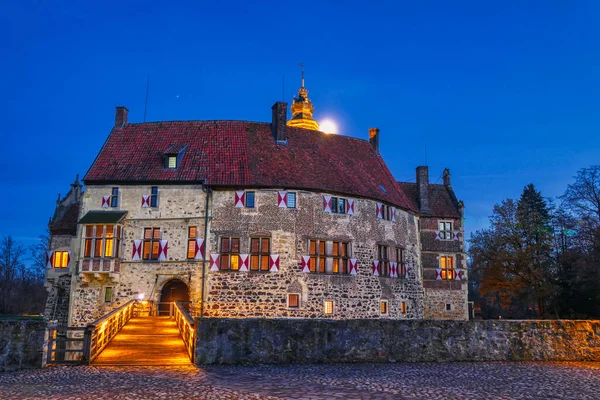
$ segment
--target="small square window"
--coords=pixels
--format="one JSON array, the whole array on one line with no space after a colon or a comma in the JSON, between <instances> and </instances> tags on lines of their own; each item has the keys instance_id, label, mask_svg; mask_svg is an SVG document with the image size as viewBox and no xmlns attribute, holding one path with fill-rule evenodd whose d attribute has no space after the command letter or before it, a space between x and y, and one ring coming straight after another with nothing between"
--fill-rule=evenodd
<instances>
[{"instance_id":1,"label":"small square window","mask_svg":"<svg viewBox=\"0 0 600 400\"><path fill-rule=\"evenodd\" d=\"M287 207L290 208L296 208L296 193L292 192L288 192L287 195Z\"/></svg>"},{"instance_id":2,"label":"small square window","mask_svg":"<svg viewBox=\"0 0 600 400\"><path fill-rule=\"evenodd\" d=\"M69 258L68 251L55 251L52 260L52 266L55 268L65 268L67 267L69 262Z\"/></svg>"},{"instance_id":3,"label":"small square window","mask_svg":"<svg viewBox=\"0 0 600 400\"><path fill-rule=\"evenodd\" d=\"M452 309L451 305L450 303L446 303L445 308L446 311L451 311Z\"/></svg>"},{"instance_id":4,"label":"small square window","mask_svg":"<svg viewBox=\"0 0 600 400\"><path fill-rule=\"evenodd\" d=\"M452 240L453 238L453 232L452 222L448 221L439 221L438 224L439 234L439 238L442 240Z\"/></svg>"},{"instance_id":5,"label":"small square window","mask_svg":"<svg viewBox=\"0 0 600 400\"><path fill-rule=\"evenodd\" d=\"M106 287L105 289L105 293L104 300L106 303L110 303L112 301L112 297L113 289L112 287Z\"/></svg>"},{"instance_id":6,"label":"small square window","mask_svg":"<svg viewBox=\"0 0 600 400\"><path fill-rule=\"evenodd\" d=\"M334 301L332 300L325 300L324 303L324 314L327 315L332 315L334 312Z\"/></svg>"},{"instance_id":7,"label":"small square window","mask_svg":"<svg viewBox=\"0 0 600 400\"><path fill-rule=\"evenodd\" d=\"M175 156L168 156L167 159L167 168L172 169L176 169L177 167L177 157Z\"/></svg>"},{"instance_id":8,"label":"small square window","mask_svg":"<svg viewBox=\"0 0 600 400\"><path fill-rule=\"evenodd\" d=\"M245 207L250 208L254 208L255 206L255 192L253 191L249 191L245 192Z\"/></svg>"},{"instance_id":9,"label":"small square window","mask_svg":"<svg viewBox=\"0 0 600 400\"><path fill-rule=\"evenodd\" d=\"M401 303L401 313L404 314L406 313L407 309L406 303L407 302L403 301Z\"/></svg>"},{"instance_id":10,"label":"small square window","mask_svg":"<svg viewBox=\"0 0 600 400\"><path fill-rule=\"evenodd\" d=\"M288 308L292 308L299 309L300 307L300 295L298 294L288 294Z\"/></svg>"},{"instance_id":11,"label":"small square window","mask_svg":"<svg viewBox=\"0 0 600 400\"><path fill-rule=\"evenodd\" d=\"M388 314L388 301L381 301L380 306L380 310L382 315L384 315Z\"/></svg>"}]
</instances>

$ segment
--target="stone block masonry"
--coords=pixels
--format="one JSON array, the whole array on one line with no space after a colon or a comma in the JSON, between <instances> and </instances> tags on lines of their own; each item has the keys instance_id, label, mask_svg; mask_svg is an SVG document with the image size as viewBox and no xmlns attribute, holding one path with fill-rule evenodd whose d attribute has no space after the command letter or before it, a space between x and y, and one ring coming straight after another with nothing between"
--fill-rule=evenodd
<instances>
[{"instance_id":1,"label":"stone block masonry","mask_svg":"<svg viewBox=\"0 0 600 400\"><path fill-rule=\"evenodd\" d=\"M483 321L431 321L370 319L352 320L280 319L234 319L206 318L198 320L196 359L198 364L317 363L427 362L490 361L600 361L600 321L573 320Z\"/></svg>"},{"instance_id":2,"label":"stone block masonry","mask_svg":"<svg viewBox=\"0 0 600 400\"><path fill-rule=\"evenodd\" d=\"M39 320L0 320L0 372L30 368L40 368L42 365L44 338L46 327L46 322Z\"/></svg>"}]
</instances>

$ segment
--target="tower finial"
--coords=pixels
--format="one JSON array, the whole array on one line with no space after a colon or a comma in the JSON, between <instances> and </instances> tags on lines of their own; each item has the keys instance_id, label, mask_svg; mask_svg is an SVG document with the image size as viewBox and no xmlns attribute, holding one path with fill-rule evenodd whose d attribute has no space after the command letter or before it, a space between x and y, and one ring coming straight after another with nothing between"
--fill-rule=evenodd
<instances>
[{"instance_id":1,"label":"tower finial","mask_svg":"<svg viewBox=\"0 0 600 400\"><path fill-rule=\"evenodd\" d=\"M305 64L301 63L298 65L301 67L302 81L301 87L304 88L304 68L303 70L304 65Z\"/></svg>"}]
</instances>

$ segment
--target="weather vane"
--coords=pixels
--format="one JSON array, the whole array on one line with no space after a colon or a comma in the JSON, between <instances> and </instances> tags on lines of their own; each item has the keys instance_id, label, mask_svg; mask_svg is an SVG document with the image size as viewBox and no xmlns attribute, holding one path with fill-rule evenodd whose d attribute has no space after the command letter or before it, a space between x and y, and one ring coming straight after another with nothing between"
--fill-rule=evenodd
<instances>
[{"instance_id":1,"label":"weather vane","mask_svg":"<svg viewBox=\"0 0 600 400\"><path fill-rule=\"evenodd\" d=\"M303 63L299 63L300 68L301 66L302 79L302 83L301 87L304 87L304 68L303 70L304 65Z\"/></svg>"}]
</instances>

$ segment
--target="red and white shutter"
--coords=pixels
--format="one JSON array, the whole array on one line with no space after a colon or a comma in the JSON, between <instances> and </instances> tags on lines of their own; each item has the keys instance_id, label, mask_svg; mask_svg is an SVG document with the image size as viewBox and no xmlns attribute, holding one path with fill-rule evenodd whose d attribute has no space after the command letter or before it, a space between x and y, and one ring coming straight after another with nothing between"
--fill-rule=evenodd
<instances>
[{"instance_id":1,"label":"red and white shutter","mask_svg":"<svg viewBox=\"0 0 600 400\"><path fill-rule=\"evenodd\" d=\"M166 240L160 240L159 243L159 255L158 259L159 261L163 261L167 260L168 250L168 241Z\"/></svg>"},{"instance_id":2,"label":"red and white shutter","mask_svg":"<svg viewBox=\"0 0 600 400\"><path fill-rule=\"evenodd\" d=\"M350 259L349 260L349 267L350 271L349 271L351 275L356 275L357 273L357 259L352 258Z\"/></svg>"},{"instance_id":3,"label":"red and white shutter","mask_svg":"<svg viewBox=\"0 0 600 400\"><path fill-rule=\"evenodd\" d=\"M142 201L141 206L142 208L146 208L150 206L150 195L142 195Z\"/></svg>"},{"instance_id":4,"label":"red and white shutter","mask_svg":"<svg viewBox=\"0 0 600 400\"><path fill-rule=\"evenodd\" d=\"M235 206L236 208L240 208L244 207L245 203L245 191L236 191L235 194Z\"/></svg>"},{"instance_id":5,"label":"red and white shutter","mask_svg":"<svg viewBox=\"0 0 600 400\"><path fill-rule=\"evenodd\" d=\"M409 278L409 270L408 263L405 263L404 266L404 278L407 279Z\"/></svg>"},{"instance_id":6,"label":"red and white shutter","mask_svg":"<svg viewBox=\"0 0 600 400\"><path fill-rule=\"evenodd\" d=\"M383 218L382 207L383 207L382 203L378 203L377 201L376 206L376 210L378 220L379 219Z\"/></svg>"},{"instance_id":7,"label":"red and white shutter","mask_svg":"<svg viewBox=\"0 0 600 400\"><path fill-rule=\"evenodd\" d=\"M435 240L440 240L441 238L440 231L436 231L438 230L434 231L435 233Z\"/></svg>"},{"instance_id":8,"label":"red and white shutter","mask_svg":"<svg viewBox=\"0 0 600 400\"><path fill-rule=\"evenodd\" d=\"M68 251L67 254L67 261L66 266L68 266L70 262L71 258L71 251Z\"/></svg>"},{"instance_id":9,"label":"red and white shutter","mask_svg":"<svg viewBox=\"0 0 600 400\"><path fill-rule=\"evenodd\" d=\"M349 199L347 201L347 214L350 215L354 215L354 201L355 200Z\"/></svg>"},{"instance_id":10,"label":"red and white shutter","mask_svg":"<svg viewBox=\"0 0 600 400\"><path fill-rule=\"evenodd\" d=\"M460 232L458 231L454 231L453 233L452 231L452 236L453 240L459 240L460 236Z\"/></svg>"},{"instance_id":11,"label":"red and white shutter","mask_svg":"<svg viewBox=\"0 0 600 400\"><path fill-rule=\"evenodd\" d=\"M142 240L134 240L133 243L132 261L140 260L141 258Z\"/></svg>"},{"instance_id":12,"label":"red and white shutter","mask_svg":"<svg viewBox=\"0 0 600 400\"><path fill-rule=\"evenodd\" d=\"M103 196L102 199L102 208L106 208L110 207L110 196Z\"/></svg>"},{"instance_id":13,"label":"red and white shutter","mask_svg":"<svg viewBox=\"0 0 600 400\"><path fill-rule=\"evenodd\" d=\"M269 263L270 269L269 267L270 272L278 272L279 270L280 264L279 266L280 260L280 256L278 255L270 255Z\"/></svg>"},{"instance_id":14,"label":"red and white shutter","mask_svg":"<svg viewBox=\"0 0 600 400\"><path fill-rule=\"evenodd\" d=\"M391 207L391 212L392 216L391 217L391 221L394 222L396 221L396 207Z\"/></svg>"},{"instance_id":15,"label":"red and white shutter","mask_svg":"<svg viewBox=\"0 0 600 400\"><path fill-rule=\"evenodd\" d=\"M46 254L46 268L52 268L52 263L53 253L52 251L48 251Z\"/></svg>"},{"instance_id":16,"label":"red and white shutter","mask_svg":"<svg viewBox=\"0 0 600 400\"><path fill-rule=\"evenodd\" d=\"M331 212L331 208L332 204L331 196L323 195L323 211L326 212Z\"/></svg>"},{"instance_id":17,"label":"red and white shutter","mask_svg":"<svg viewBox=\"0 0 600 400\"><path fill-rule=\"evenodd\" d=\"M196 244L195 249L195 254L194 259L197 260L202 260L204 259L205 249L204 239L199 238L195 240Z\"/></svg>"},{"instance_id":18,"label":"red and white shutter","mask_svg":"<svg viewBox=\"0 0 600 400\"><path fill-rule=\"evenodd\" d=\"M285 191L279 191L278 194L278 207L281 208L287 208L287 192Z\"/></svg>"},{"instance_id":19,"label":"red and white shutter","mask_svg":"<svg viewBox=\"0 0 600 400\"><path fill-rule=\"evenodd\" d=\"M373 260L372 267L372 272L373 276L379 276L380 274L380 264L379 260Z\"/></svg>"},{"instance_id":20,"label":"red and white shutter","mask_svg":"<svg viewBox=\"0 0 600 400\"><path fill-rule=\"evenodd\" d=\"M310 271L310 266L309 268L310 260L310 256L302 256L302 272L309 273Z\"/></svg>"},{"instance_id":21,"label":"red and white shutter","mask_svg":"<svg viewBox=\"0 0 600 400\"><path fill-rule=\"evenodd\" d=\"M220 255L218 254L211 254L210 257L210 271L218 271L219 269L220 259Z\"/></svg>"},{"instance_id":22,"label":"red and white shutter","mask_svg":"<svg viewBox=\"0 0 600 400\"><path fill-rule=\"evenodd\" d=\"M241 272L247 272L249 269L249 255L247 254L241 254L239 255L240 259L240 263L239 270Z\"/></svg>"},{"instance_id":23,"label":"red and white shutter","mask_svg":"<svg viewBox=\"0 0 600 400\"><path fill-rule=\"evenodd\" d=\"M398 276L397 271L397 263L395 262L390 262L390 277L395 278L399 277Z\"/></svg>"},{"instance_id":24,"label":"red and white shutter","mask_svg":"<svg viewBox=\"0 0 600 400\"><path fill-rule=\"evenodd\" d=\"M456 274L455 280L462 280L463 278L463 270L459 269L456 269L455 272L455 276Z\"/></svg>"},{"instance_id":25,"label":"red and white shutter","mask_svg":"<svg viewBox=\"0 0 600 400\"><path fill-rule=\"evenodd\" d=\"M436 280L442 280L442 269L436 269Z\"/></svg>"}]
</instances>

